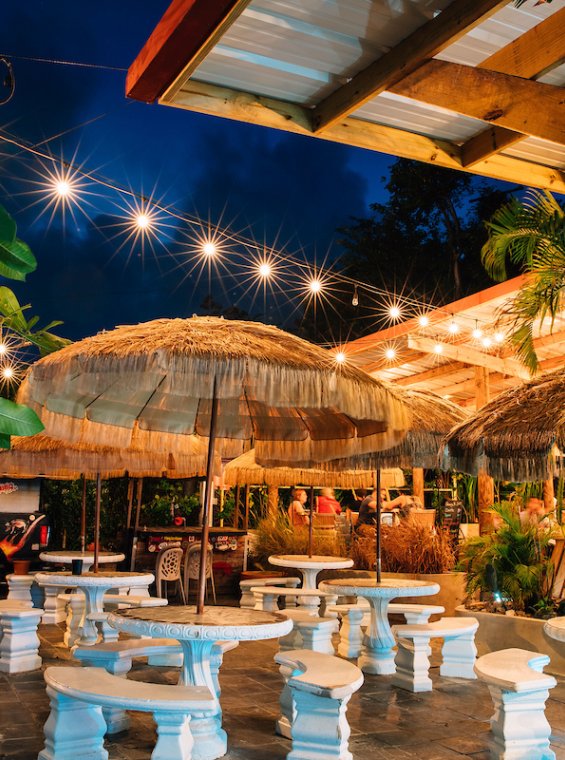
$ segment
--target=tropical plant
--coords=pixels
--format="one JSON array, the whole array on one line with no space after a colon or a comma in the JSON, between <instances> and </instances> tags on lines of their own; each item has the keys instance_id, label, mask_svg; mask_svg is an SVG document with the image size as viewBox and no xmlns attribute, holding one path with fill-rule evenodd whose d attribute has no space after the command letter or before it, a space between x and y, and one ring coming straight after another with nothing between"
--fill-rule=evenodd
<instances>
[{"instance_id":1,"label":"tropical plant","mask_svg":"<svg viewBox=\"0 0 565 760\"><path fill-rule=\"evenodd\" d=\"M501 313L501 319L511 321L509 338L518 356L532 372L538 371L539 365L534 344L534 328L537 321L549 319L552 329L556 317L565 305L565 211L549 191L530 190L523 202L515 198L500 208L486 225L489 232L489 238L482 249L483 266L494 279L503 280L507 278L507 264L511 263L530 276L527 282Z\"/></svg>"},{"instance_id":2,"label":"tropical plant","mask_svg":"<svg viewBox=\"0 0 565 760\"><path fill-rule=\"evenodd\" d=\"M142 505L142 518L146 525L155 526L165 526L171 524L174 516L180 516L188 519L201 508L197 494L188 495L184 492L183 484L163 478L157 485L154 495L149 501Z\"/></svg>"},{"instance_id":3,"label":"tropical plant","mask_svg":"<svg viewBox=\"0 0 565 760\"><path fill-rule=\"evenodd\" d=\"M269 568L268 557L275 554L308 554L308 529L292 526L286 514L281 513L275 516L264 519L258 523L254 537L252 554L255 564L265 569ZM313 553L318 555L335 556L344 556L345 547L342 535L336 531L314 531L313 538Z\"/></svg>"},{"instance_id":4,"label":"tropical plant","mask_svg":"<svg viewBox=\"0 0 565 760\"><path fill-rule=\"evenodd\" d=\"M492 600L519 611L534 615L546 615L550 609L555 615L555 602L552 597L554 570L549 554L550 532L530 523L522 524L518 513L513 504L503 501L489 510L500 524L496 531L479 537L469 539L460 549L460 563L466 573L466 588L469 596L478 591L491 596Z\"/></svg>"}]
</instances>

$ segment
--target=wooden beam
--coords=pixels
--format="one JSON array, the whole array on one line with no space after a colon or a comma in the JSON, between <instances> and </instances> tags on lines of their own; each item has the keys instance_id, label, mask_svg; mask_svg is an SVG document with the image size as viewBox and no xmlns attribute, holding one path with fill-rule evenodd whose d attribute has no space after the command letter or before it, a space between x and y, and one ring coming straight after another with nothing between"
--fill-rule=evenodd
<instances>
[{"instance_id":1,"label":"wooden beam","mask_svg":"<svg viewBox=\"0 0 565 760\"><path fill-rule=\"evenodd\" d=\"M562 8L485 60L477 67L508 74L512 74L527 79L535 79L560 64L565 58L565 8ZM478 162L522 140L523 134L496 126L492 126L467 141L462 147L462 159L465 166Z\"/></svg>"},{"instance_id":2,"label":"wooden beam","mask_svg":"<svg viewBox=\"0 0 565 760\"><path fill-rule=\"evenodd\" d=\"M460 362L451 361L438 367L396 380L395 384L403 386L412 386L447 376L453 373L467 368L467 365Z\"/></svg>"},{"instance_id":3,"label":"wooden beam","mask_svg":"<svg viewBox=\"0 0 565 760\"><path fill-rule=\"evenodd\" d=\"M565 145L565 88L559 87L496 72L433 59L389 89L393 93L504 127L528 135Z\"/></svg>"},{"instance_id":4,"label":"wooden beam","mask_svg":"<svg viewBox=\"0 0 565 760\"><path fill-rule=\"evenodd\" d=\"M426 59L432 57L449 45L456 41L507 3L499 0L454 0L436 16L417 29L389 51L353 77L350 81L331 94L314 108L313 117L313 126L316 131L325 130L356 110L367 101L375 97L413 71Z\"/></svg>"},{"instance_id":5,"label":"wooden beam","mask_svg":"<svg viewBox=\"0 0 565 760\"><path fill-rule=\"evenodd\" d=\"M468 168L463 167L459 145L355 118L349 118L326 130L320 137L333 142L399 156L496 179L550 190L556 193L565 193L565 176L560 170L531 162L497 154ZM310 111L294 104L192 80L185 83L172 102L164 99L159 102L187 110L272 128L312 137L310 126Z\"/></svg>"},{"instance_id":6,"label":"wooden beam","mask_svg":"<svg viewBox=\"0 0 565 760\"><path fill-rule=\"evenodd\" d=\"M532 379L529 371L518 361L510 358L504 359L484 353L467 346L460 346L447 343L440 343L442 350L441 355L450 359L474 366L483 367L525 380ZM429 338L408 336L408 348L432 355L439 342Z\"/></svg>"},{"instance_id":7,"label":"wooden beam","mask_svg":"<svg viewBox=\"0 0 565 760\"><path fill-rule=\"evenodd\" d=\"M189 75L203 59L218 40L248 5L251 0L173 0L142 49L130 67L126 79L126 96L144 102L152 102L162 95L181 74Z\"/></svg>"}]
</instances>

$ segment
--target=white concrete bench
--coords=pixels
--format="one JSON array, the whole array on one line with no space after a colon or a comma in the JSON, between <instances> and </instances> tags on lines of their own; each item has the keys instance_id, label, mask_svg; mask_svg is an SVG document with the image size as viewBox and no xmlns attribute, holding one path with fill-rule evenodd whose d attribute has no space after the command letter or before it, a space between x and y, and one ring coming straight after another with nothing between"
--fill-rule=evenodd
<instances>
[{"instance_id":1,"label":"white concrete bench","mask_svg":"<svg viewBox=\"0 0 565 760\"><path fill-rule=\"evenodd\" d=\"M172 661L176 667L181 667L183 660L182 648L178 641L173 639L124 639L120 641L104 643L86 647L76 647L73 651L73 656L87 666L93 666L105 669L108 673L125 678L132 667L133 659L147 657L151 665L155 664L154 658L162 657L165 665L170 666ZM218 675L225 653L237 647L238 641L221 641L215 643L212 652L210 664L212 677L218 700L220 696L220 687ZM111 707L102 709L108 728L107 733L112 734L125 730L129 725L129 718L123 709Z\"/></svg>"},{"instance_id":2,"label":"white concrete bench","mask_svg":"<svg viewBox=\"0 0 565 760\"><path fill-rule=\"evenodd\" d=\"M493 738L490 757L502 760L553 760L556 754L549 748L551 728L545 716L545 704L550 691L557 683L554 677L543 673L543 668L551 661L547 655L520 649L508 649L490 653L478 658L475 664L475 672L479 679L488 685L494 705L494 714L490 721Z\"/></svg>"},{"instance_id":3,"label":"white concrete bench","mask_svg":"<svg viewBox=\"0 0 565 760\"><path fill-rule=\"evenodd\" d=\"M286 651L296 649L306 649L332 655L335 654L332 638L333 634L337 632L339 624L337 618L325 618L312 615L308 609L285 609L283 613L293 621L293 630L285 636L279 638L279 651Z\"/></svg>"},{"instance_id":4,"label":"white concrete bench","mask_svg":"<svg viewBox=\"0 0 565 760\"><path fill-rule=\"evenodd\" d=\"M44 674L50 701L51 712L44 728L45 746L38 756L38 760L76 760L83 757L89 760L107 760L108 754L104 747L104 736L106 732L106 723L102 714L102 708L119 708L152 713L157 725L157 743L151 756L152 760L191 760L193 741L189 725L191 714L215 710L215 698L206 687L153 684L127 680L108 673L100 668L48 667Z\"/></svg>"},{"instance_id":5,"label":"white concrete bench","mask_svg":"<svg viewBox=\"0 0 565 760\"><path fill-rule=\"evenodd\" d=\"M251 589L255 599L255 609L264 611L275 612L279 612L278 603L278 599L291 597L293 600L296 598L298 606L309 609L312 615L317 615L321 602L322 598L328 596L325 592L317 589L292 589L273 586L254 586Z\"/></svg>"},{"instance_id":6,"label":"white concrete bench","mask_svg":"<svg viewBox=\"0 0 565 760\"><path fill-rule=\"evenodd\" d=\"M17 673L31 671L41 668L42 661L38 651L40 643L37 633L37 629L44 611L37 608L22 607L26 602L5 600L0 605L0 672Z\"/></svg>"},{"instance_id":7,"label":"white concrete bench","mask_svg":"<svg viewBox=\"0 0 565 760\"><path fill-rule=\"evenodd\" d=\"M440 667L440 676L476 679L474 667L477 652L474 641L474 636L479 624L475 618L455 618L447 617L430 624L392 626L392 630L397 640L398 647L395 659L396 672L393 678L394 685L413 692L432 691L432 682L429 676L429 658L431 651L429 643L431 638L442 638L444 642L442 648L442 663Z\"/></svg>"},{"instance_id":8,"label":"white concrete bench","mask_svg":"<svg viewBox=\"0 0 565 760\"><path fill-rule=\"evenodd\" d=\"M280 586L288 588L297 588L301 582L299 578L291 577L265 577L261 578L241 580L239 584L241 592L240 602L239 603L240 607L253 609L255 605L255 598L252 591L252 587L258 587L262 585L269 586Z\"/></svg>"},{"instance_id":9,"label":"white concrete bench","mask_svg":"<svg viewBox=\"0 0 565 760\"><path fill-rule=\"evenodd\" d=\"M351 696L363 683L363 674L357 666L333 656L307 650L293 650L276 654L275 661L279 664L285 683L280 701L282 714L277 723L277 733L292 739L292 750L287 756L288 760L303 760L316 757L320 760L351 760L352 756L348 749L350 729L346 716L347 704Z\"/></svg>"},{"instance_id":10,"label":"white concrete bench","mask_svg":"<svg viewBox=\"0 0 565 760\"><path fill-rule=\"evenodd\" d=\"M24 575L9 574L5 576L8 586L7 601L22 601L27 603L27 607L33 607L42 608L44 599L43 589L35 583L35 573L31 573Z\"/></svg>"},{"instance_id":11,"label":"white concrete bench","mask_svg":"<svg viewBox=\"0 0 565 760\"><path fill-rule=\"evenodd\" d=\"M365 600L360 598L357 604L339 604L326 606L326 615L336 615L341 619L340 640L338 647L338 655L347 658L357 658L361 655L362 641L362 628L368 626L370 622L370 604ZM441 614L445 613L445 608L437 605L391 603L388 607L388 614L403 615L407 624L427 624L431 615Z\"/></svg>"}]
</instances>

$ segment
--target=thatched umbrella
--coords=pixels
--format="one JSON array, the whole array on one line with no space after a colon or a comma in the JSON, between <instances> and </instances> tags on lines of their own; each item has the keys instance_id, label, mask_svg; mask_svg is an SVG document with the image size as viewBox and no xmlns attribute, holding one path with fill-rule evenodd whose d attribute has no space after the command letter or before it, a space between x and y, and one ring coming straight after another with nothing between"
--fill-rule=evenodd
<instances>
[{"instance_id":1,"label":"thatched umbrella","mask_svg":"<svg viewBox=\"0 0 565 760\"><path fill-rule=\"evenodd\" d=\"M17 397L38 412L49 435L75 442L88 442L143 450L164 449L176 455L184 452L187 439L195 434L209 440L207 490L203 513L203 546L208 540L208 518L212 495L213 458L216 447L222 456L233 456L234 442L242 451L254 444L259 462L276 466L299 460L307 465L341 455L360 454L398 444L410 422L410 414L394 391L351 366L337 364L328 352L288 333L259 323L230 321L216 318L196 317L189 319L164 319L134 326L126 326L77 342L35 363ZM198 610L202 612L205 587L204 564L199 584Z\"/></svg>"},{"instance_id":2,"label":"thatched umbrella","mask_svg":"<svg viewBox=\"0 0 565 760\"><path fill-rule=\"evenodd\" d=\"M546 480L551 477L554 468L553 457L555 447L565 451L565 369L560 369L530 381L497 396L466 421L456 427L447 437L443 463L444 467L456 469L476 475L482 469L495 479L514 481Z\"/></svg>"}]
</instances>

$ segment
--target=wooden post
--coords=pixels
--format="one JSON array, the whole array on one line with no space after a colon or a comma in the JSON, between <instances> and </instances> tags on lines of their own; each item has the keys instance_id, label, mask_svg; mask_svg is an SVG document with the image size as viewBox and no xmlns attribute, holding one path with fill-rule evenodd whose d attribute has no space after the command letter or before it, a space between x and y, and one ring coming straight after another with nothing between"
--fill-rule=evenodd
<instances>
[{"instance_id":1,"label":"wooden post","mask_svg":"<svg viewBox=\"0 0 565 760\"><path fill-rule=\"evenodd\" d=\"M126 529L129 529L131 524L132 511L133 507L134 481L131 477L128 477L127 498L127 504L128 502L127 510Z\"/></svg>"},{"instance_id":2,"label":"wooden post","mask_svg":"<svg viewBox=\"0 0 565 760\"><path fill-rule=\"evenodd\" d=\"M235 499L234 518L234 522L233 527L238 530L239 524L240 502L240 485L237 485L235 489L235 494L234 501Z\"/></svg>"},{"instance_id":3,"label":"wooden post","mask_svg":"<svg viewBox=\"0 0 565 760\"><path fill-rule=\"evenodd\" d=\"M243 527L246 532L249 528L249 521L250 499L250 492L249 485L246 485L244 492L244 505L245 509L244 520L244 525Z\"/></svg>"},{"instance_id":4,"label":"wooden post","mask_svg":"<svg viewBox=\"0 0 565 760\"><path fill-rule=\"evenodd\" d=\"M101 476L98 472L96 479L95 517L94 536L94 553L93 572L97 574L98 569L100 534L100 524L101 502Z\"/></svg>"},{"instance_id":5,"label":"wooden post","mask_svg":"<svg viewBox=\"0 0 565 760\"><path fill-rule=\"evenodd\" d=\"M381 583L381 512L382 508L381 493L381 471L379 467L376 472L376 507L377 505L376 514L376 577L377 583Z\"/></svg>"},{"instance_id":6,"label":"wooden post","mask_svg":"<svg viewBox=\"0 0 565 760\"><path fill-rule=\"evenodd\" d=\"M279 491L278 487L273 486L269 485L268 488L267 511L267 517L275 519L278 513L279 501Z\"/></svg>"},{"instance_id":7,"label":"wooden post","mask_svg":"<svg viewBox=\"0 0 565 760\"><path fill-rule=\"evenodd\" d=\"M214 489L214 462L218 400L216 394L216 378L214 378L212 398L208 452L206 476L206 485L203 509L202 526L202 531L198 585L197 615L202 615L204 612L204 604L206 587L207 550L209 538L209 518L211 514Z\"/></svg>"},{"instance_id":8,"label":"wooden post","mask_svg":"<svg viewBox=\"0 0 565 760\"><path fill-rule=\"evenodd\" d=\"M87 485L86 476L82 473L82 491L81 514L81 523L80 536L81 550L84 554L86 546L86 501Z\"/></svg>"},{"instance_id":9,"label":"wooden post","mask_svg":"<svg viewBox=\"0 0 565 760\"><path fill-rule=\"evenodd\" d=\"M552 477L547 480L543 482L543 490L544 512L553 512L555 508L554 495L555 497L554 488L554 482Z\"/></svg>"},{"instance_id":10,"label":"wooden post","mask_svg":"<svg viewBox=\"0 0 565 760\"><path fill-rule=\"evenodd\" d=\"M492 532L493 528L493 516L487 511L493 506L494 500L494 480L484 471L479 471L478 476L478 484L477 488L479 517L479 529L481 534ZM489 402L489 373L488 368L475 366L475 392L476 408L477 410Z\"/></svg>"},{"instance_id":11,"label":"wooden post","mask_svg":"<svg viewBox=\"0 0 565 760\"><path fill-rule=\"evenodd\" d=\"M309 527L308 552L308 556L312 558L313 552L313 521L315 509L314 498L315 500L314 492L314 488L310 486L310 504Z\"/></svg>"},{"instance_id":12,"label":"wooden post","mask_svg":"<svg viewBox=\"0 0 565 760\"><path fill-rule=\"evenodd\" d=\"M419 498L423 506L424 504L424 469L419 467L414 467L412 470L412 484L413 482L412 490L413 496Z\"/></svg>"}]
</instances>

